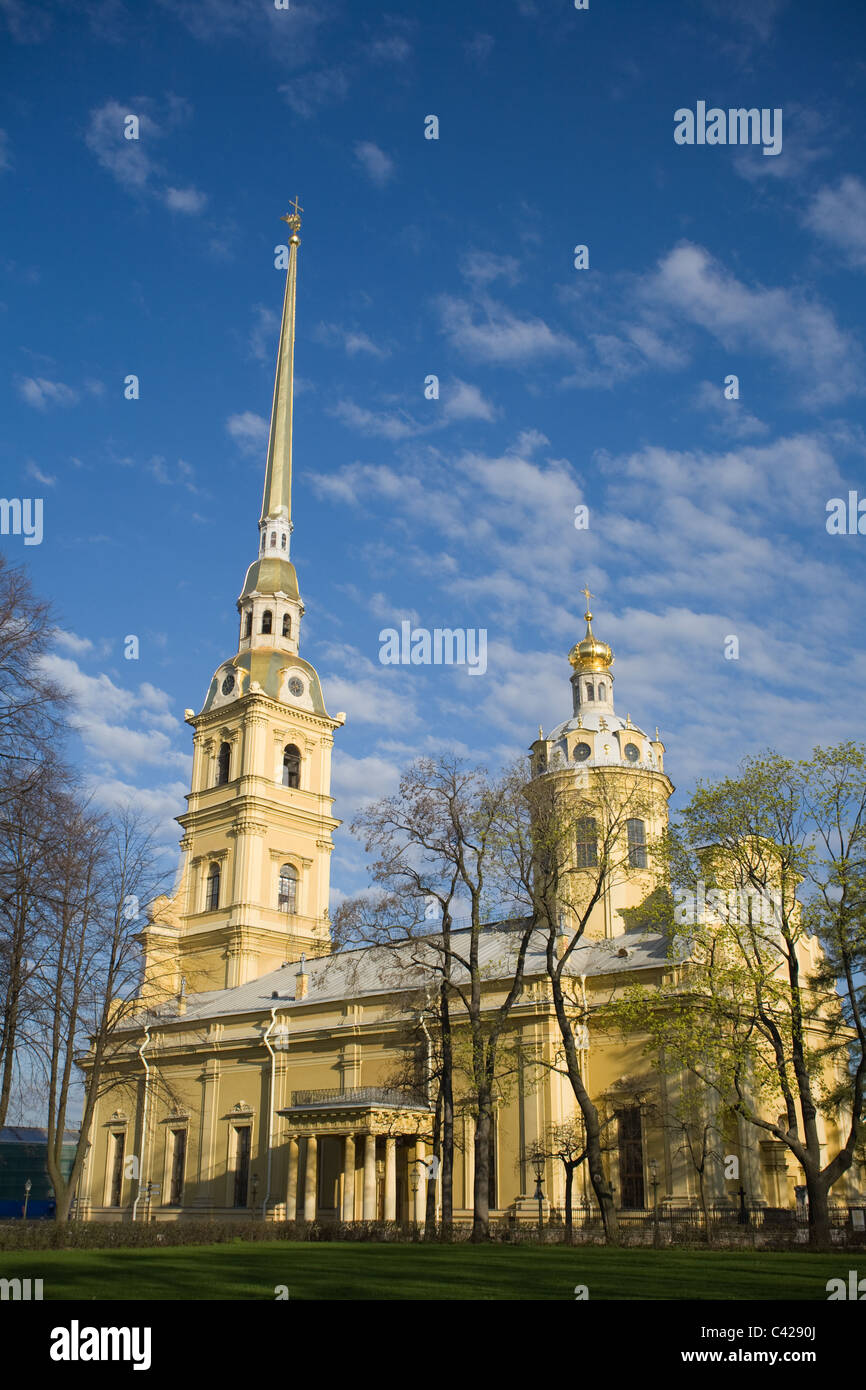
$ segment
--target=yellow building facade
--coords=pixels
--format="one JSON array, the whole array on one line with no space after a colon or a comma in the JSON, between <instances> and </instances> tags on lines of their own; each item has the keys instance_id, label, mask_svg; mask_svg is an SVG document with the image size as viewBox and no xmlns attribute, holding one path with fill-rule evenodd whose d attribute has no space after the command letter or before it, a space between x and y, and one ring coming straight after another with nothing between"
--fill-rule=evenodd
<instances>
[{"instance_id":1,"label":"yellow building facade","mask_svg":"<svg viewBox=\"0 0 866 1390\"><path fill-rule=\"evenodd\" d=\"M424 974L393 950L331 951L328 905L335 819L330 788L332 747L346 716L327 713L317 672L300 654L303 605L290 556L294 345L300 219L286 217L291 232L258 544L238 599L238 651L217 667L201 710L185 712L193 733L193 767L175 892L158 902L142 936L145 965L141 1015L119 1035L122 1045L96 1105L77 1213L94 1220L195 1217L424 1222L428 1184L439 1182L431 1164L432 1110L425 1080L430 1041L419 1004ZM571 715L531 745L531 773L581 790L640 785L641 806L624 831L624 871L597 905L569 969L581 988L590 1020L580 1039L584 1077L607 1122L606 1156L618 1204L639 1211L651 1206L651 1164L659 1201L686 1206L697 1204L697 1179L668 1122L687 1079L651 1077L642 1039L606 1035L592 1015L623 982L660 983L668 966L663 938L630 930L631 919L655 887L646 847L664 830L672 787L664 768L664 745L614 709L613 651L593 633L587 593L586 636L571 649ZM528 952L525 988L511 1015L511 1039L522 1062L497 1105L492 1148L491 1215L535 1220L532 1146L576 1115L571 1087L554 1065L561 1046L541 941ZM790 1207L797 1178L785 1148L743 1125L725 1138L751 1203ZM472 1218L473 1119L468 1107L458 1113L454 1184L455 1217ZM504 995L496 964L511 951L514 935L505 924L484 931L485 1000L493 1009ZM551 1157L543 1181L548 1208L563 1210L563 1165ZM709 1178L710 1201L735 1203L738 1185L717 1164ZM590 1199L584 1169L579 1169L574 1201ZM857 1186L850 1176L833 1192L854 1194Z\"/></svg>"}]
</instances>

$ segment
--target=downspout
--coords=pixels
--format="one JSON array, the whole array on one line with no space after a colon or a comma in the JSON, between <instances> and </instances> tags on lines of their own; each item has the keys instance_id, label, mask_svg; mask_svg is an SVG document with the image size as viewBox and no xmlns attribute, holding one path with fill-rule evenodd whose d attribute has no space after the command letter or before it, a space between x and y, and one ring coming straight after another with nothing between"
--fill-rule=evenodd
<instances>
[{"instance_id":1,"label":"downspout","mask_svg":"<svg viewBox=\"0 0 866 1390\"><path fill-rule=\"evenodd\" d=\"M262 1217L265 1218L271 1195L272 1154L273 1142L273 1126L275 1087L275 1053L270 1042L270 1037L275 1025L276 1017L280 1004L271 1007L271 1019L263 1038L264 1043L269 1053L271 1062L270 1073L267 1162L266 1193L262 1206Z\"/></svg>"},{"instance_id":2,"label":"downspout","mask_svg":"<svg viewBox=\"0 0 866 1390\"><path fill-rule=\"evenodd\" d=\"M139 1177L136 1197L133 1204L131 1219L135 1223L138 1204L140 1199L144 1180L145 1165L144 1161L147 1141L147 1118L149 1095L150 1069L144 1054L146 1048L150 1040L150 1025L144 1024L145 1037L139 1051L139 1056L145 1071L144 1097L142 1111L142 1150Z\"/></svg>"}]
</instances>

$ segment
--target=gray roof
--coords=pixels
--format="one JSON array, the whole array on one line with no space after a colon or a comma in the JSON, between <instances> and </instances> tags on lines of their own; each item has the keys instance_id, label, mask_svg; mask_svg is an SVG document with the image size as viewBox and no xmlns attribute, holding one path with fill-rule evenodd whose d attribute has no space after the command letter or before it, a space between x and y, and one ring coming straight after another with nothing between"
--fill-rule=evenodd
<instances>
[{"instance_id":1,"label":"gray roof","mask_svg":"<svg viewBox=\"0 0 866 1390\"><path fill-rule=\"evenodd\" d=\"M394 947L370 946L335 953L307 961L305 967L308 978L306 997L295 1000L296 980L300 966L296 961L238 987L187 995L184 1015L178 1015L175 997L150 1013L165 1021L183 1017L184 1021L247 1013L264 1014L281 1001L296 1008L314 1007L319 1004L422 988L434 978L430 970L441 960L441 936L433 934ZM609 939L581 942L572 952L565 969L570 976L599 976L661 967L669 958L667 940L662 934L633 932ZM484 978L491 981L510 977L520 939L520 922L494 924L483 928L479 938L479 964ZM546 974L546 934L539 929L534 932L526 957L525 974L528 979ZM469 928L452 932L453 947L458 954L468 948ZM466 970L455 961L454 979L466 978Z\"/></svg>"}]
</instances>

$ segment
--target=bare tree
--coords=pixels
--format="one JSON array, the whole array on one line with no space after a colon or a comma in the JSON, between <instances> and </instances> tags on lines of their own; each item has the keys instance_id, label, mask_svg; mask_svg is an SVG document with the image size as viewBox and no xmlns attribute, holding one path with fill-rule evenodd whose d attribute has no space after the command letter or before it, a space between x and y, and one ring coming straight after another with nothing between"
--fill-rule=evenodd
<instances>
[{"instance_id":1,"label":"bare tree","mask_svg":"<svg viewBox=\"0 0 866 1390\"><path fill-rule=\"evenodd\" d=\"M498 937L502 949L494 966L485 965L483 948L491 895L503 879L496 867L508 829L503 814L510 792L510 779L491 780L485 771L452 757L419 760L402 775L398 793L364 808L352 827L376 858L372 868L374 881L403 904L397 931L404 938L424 937L424 955L438 982L440 1047L441 1051L443 1226L451 1224L454 1138L453 1045L455 1009L469 1037L470 1088L475 1116L473 1221L472 1240L484 1240L489 1236L490 1147L497 1082L497 1067L512 1006L520 996L532 927L528 921L514 923ZM435 932L424 930L421 904L435 902L442 916ZM466 925L455 932L454 919L458 906L465 909ZM498 990L498 1003L491 1003L490 987Z\"/></svg>"},{"instance_id":2,"label":"bare tree","mask_svg":"<svg viewBox=\"0 0 866 1390\"><path fill-rule=\"evenodd\" d=\"M583 1118L590 1178L601 1213L607 1241L617 1240L617 1217L611 1188L603 1159L602 1124L597 1106L586 1085L580 1057L591 1014L581 983L573 974L575 949L585 940L588 927L606 895L630 877L636 866L627 833L627 822L634 817L652 821L658 812L657 802L645 779L622 768L605 768L582 779L567 771L540 776L527 783L523 767L516 767L508 780L508 835L503 839L500 866L514 902L529 912L531 927L541 935L562 1046L564 1067Z\"/></svg>"},{"instance_id":3,"label":"bare tree","mask_svg":"<svg viewBox=\"0 0 866 1390\"><path fill-rule=\"evenodd\" d=\"M139 1013L142 959L138 937L141 913L163 887L165 877L150 827L129 807L110 816L99 816L79 800L70 796L61 805L54 855L57 884L51 904L50 939L41 976L43 999L41 1046L48 1078L47 1115L48 1141L47 1164L57 1199L57 1221L65 1220L81 1174L97 1097L112 1084L111 1065L129 1043L117 1034ZM84 1051L85 1081L79 1139L71 1172L64 1176L61 1164L63 1140L79 1079L76 1064Z\"/></svg>"},{"instance_id":4,"label":"bare tree","mask_svg":"<svg viewBox=\"0 0 866 1390\"><path fill-rule=\"evenodd\" d=\"M6 558L0 554L0 801L7 799L13 789L4 783L13 768L17 784L63 732L63 719L68 701L55 682L46 676L42 662L54 638L55 622L49 604L34 595L27 572L23 567L10 565Z\"/></svg>"}]
</instances>

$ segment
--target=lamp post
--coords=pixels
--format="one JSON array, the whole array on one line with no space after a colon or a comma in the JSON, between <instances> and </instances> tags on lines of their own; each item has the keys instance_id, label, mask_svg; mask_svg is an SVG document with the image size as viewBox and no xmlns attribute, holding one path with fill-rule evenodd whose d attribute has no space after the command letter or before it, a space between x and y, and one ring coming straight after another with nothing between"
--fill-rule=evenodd
<instances>
[{"instance_id":1,"label":"lamp post","mask_svg":"<svg viewBox=\"0 0 866 1390\"><path fill-rule=\"evenodd\" d=\"M30 1194L32 1187L31 1179L27 1178L24 1185L25 1199L24 1203L23 1218L25 1221L27 1218L27 1212Z\"/></svg>"},{"instance_id":2,"label":"lamp post","mask_svg":"<svg viewBox=\"0 0 866 1390\"><path fill-rule=\"evenodd\" d=\"M411 1206L412 1216L412 1224L417 1224L417 1195L419 1184L419 1174L416 1166L412 1166L410 1180L410 1185L412 1196L412 1202Z\"/></svg>"},{"instance_id":3,"label":"lamp post","mask_svg":"<svg viewBox=\"0 0 866 1390\"><path fill-rule=\"evenodd\" d=\"M536 1185L535 1198L538 1204L538 1221L539 1233L543 1232L543 1188L542 1188L545 1160L543 1154L535 1154L532 1159L536 1180Z\"/></svg>"},{"instance_id":4,"label":"lamp post","mask_svg":"<svg viewBox=\"0 0 866 1390\"><path fill-rule=\"evenodd\" d=\"M749 1214L745 1202L746 1195L744 1187L741 1181L738 1191L740 1203L740 1208L738 1216L738 1224L744 1225L748 1225L750 1222Z\"/></svg>"},{"instance_id":5,"label":"lamp post","mask_svg":"<svg viewBox=\"0 0 866 1390\"><path fill-rule=\"evenodd\" d=\"M653 1245L657 1248L659 1240L658 1189L659 1185L657 1160L654 1158L650 1161L651 1179L651 1185L653 1189Z\"/></svg>"}]
</instances>

